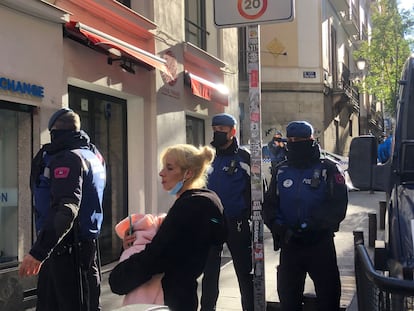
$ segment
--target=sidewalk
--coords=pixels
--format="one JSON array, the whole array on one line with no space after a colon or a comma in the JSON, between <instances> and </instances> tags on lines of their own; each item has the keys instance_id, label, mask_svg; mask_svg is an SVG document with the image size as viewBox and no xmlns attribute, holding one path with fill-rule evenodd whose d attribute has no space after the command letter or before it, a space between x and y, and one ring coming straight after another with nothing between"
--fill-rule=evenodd
<instances>
[{"instance_id":1,"label":"sidewalk","mask_svg":"<svg viewBox=\"0 0 414 311\"><path fill-rule=\"evenodd\" d=\"M342 285L341 307L349 311L358 311L357 306L354 296L356 290L354 274L354 248L353 231L364 231L365 244L368 245L368 213L379 213L379 201L385 200L385 194L382 192L371 193L367 191L353 191L349 193L349 202L346 219L341 224L340 231L336 233L335 241ZM220 278L220 293L217 307L217 311L226 311L241 310L240 298L240 294L236 277L231 260L222 267ZM265 280L266 302L279 302L276 289L276 268L278 264L279 256L279 252L274 252L271 236L269 232L265 229ZM119 307L122 302L122 297L111 293L107 281L108 273L104 273L101 298L103 311L113 310ZM313 285L310 279L307 279L305 287L305 293L313 293ZM231 257L226 250L223 255L225 257Z\"/></svg>"}]
</instances>

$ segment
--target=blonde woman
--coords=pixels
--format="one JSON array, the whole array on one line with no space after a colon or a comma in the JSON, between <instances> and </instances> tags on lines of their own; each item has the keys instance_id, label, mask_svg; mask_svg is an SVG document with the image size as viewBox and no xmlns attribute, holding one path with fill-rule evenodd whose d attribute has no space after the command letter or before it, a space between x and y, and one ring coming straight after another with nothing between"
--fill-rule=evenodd
<instances>
[{"instance_id":1,"label":"blonde woman","mask_svg":"<svg viewBox=\"0 0 414 311\"><path fill-rule=\"evenodd\" d=\"M167 148L162 152L161 157L162 168L159 174L163 188L177 198L153 239L142 252L132 255L127 259L116 266L110 276L109 281L112 291L117 294L123 295L149 280L154 274L163 273L162 283L165 304L172 310L182 310L196 311L198 306L197 287L197 278L202 274L209 250L212 245L220 245L224 242L226 230L223 215L223 208L220 200L214 192L205 188L206 184L206 172L214 158L215 154L214 150L207 146L199 148L186 144L178 144Z\"/></svg>"}]
</instances>

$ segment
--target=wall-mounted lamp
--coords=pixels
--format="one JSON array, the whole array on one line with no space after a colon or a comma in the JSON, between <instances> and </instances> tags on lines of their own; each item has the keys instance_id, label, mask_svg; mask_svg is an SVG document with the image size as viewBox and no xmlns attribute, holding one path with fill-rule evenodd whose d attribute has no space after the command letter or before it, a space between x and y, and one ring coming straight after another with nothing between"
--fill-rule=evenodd
<instances>
[{"instance_id":1,"label":"wall-mounted lamp","mask_svg":"<svg viewBox=\"0 0 414 311\"><path fill-rule=\"evenodd\" d=\"M120 66L124 72L129 72L127 73L135 74L135 70L133 69L133 65L131 61L129 61L123 60L122 64Z\"/></svg>"},{"instance_id":2,"label":"wall-mounted lamp","mask_svg":"<svg viewBox=\"0 0 414 311\"><path fill-rule=\"evenodd\" d=\"M120 66L124 72L129 72L127 73L135 74L135 70L134 70L132 61L126 59L121 57L120 58L116 58L108 57L107 61L108 65L112 65L113 63L114 62L119 61L123 62L120 65Z\"/></svg>"},{"instance_id":3,"label":"wall-mounted lamp","mask_svg":"<svg viewBox=\"0 0 414 311\"><path fill-rule=\"evenodd\" d=\"M122 59L121 57L117 58L108 57L107 59L107 63L108 65L112 65L114 63L112 62L121 61Z\"/></svg>"}]
</instances>

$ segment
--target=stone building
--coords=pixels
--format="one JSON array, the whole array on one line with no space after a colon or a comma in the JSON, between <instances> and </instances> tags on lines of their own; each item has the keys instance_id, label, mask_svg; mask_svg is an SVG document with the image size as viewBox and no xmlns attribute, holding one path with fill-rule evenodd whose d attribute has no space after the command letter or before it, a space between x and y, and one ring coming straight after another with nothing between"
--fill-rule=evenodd
<instances>
[{"instance_id":1,"label":"stone building","mask_svg":"<svg viewBox=\"0 0 414 311\"><path fill-rule=\"evenodd\" d=\"M373 1L367 0L295 0L295 16L293 22L288 22L260 25L261 45L261 85L262 137L264 142L270 140L275 129L283 131L291 120L307 120L312 123L315 129L315 135L322 147L329 151L344 155L348 155L350 142L353 137L363 134L382 132L382 111L370 103L372 99L368 95L360 93L356 85L357 80L362 80L365 72L358 69L353 53L368 36L370 32L370 6ZM239 97L241 108L246 114L243 125L243 141L247 143L249 135L249 105L246 63L245 29L240 29L240 61L239 65L240 89Z\"/></svg>"}]
</instances>

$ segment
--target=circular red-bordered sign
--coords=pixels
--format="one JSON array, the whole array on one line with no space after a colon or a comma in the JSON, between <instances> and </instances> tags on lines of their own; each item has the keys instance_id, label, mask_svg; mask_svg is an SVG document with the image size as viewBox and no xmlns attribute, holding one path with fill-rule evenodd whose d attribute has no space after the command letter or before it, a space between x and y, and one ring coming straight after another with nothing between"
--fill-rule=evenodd
<instances>
[{"instance_id":1,"label":"circular red-bordered sign","mask_svg":"<svg viewBox=\"0 0 414 311\"><path fill-rule=\"evenodd\" d=\"M241 16L247 19L252 19L250 20L256 19L263 15L267 8L267 0L238 0L238 10ZM260 5L256 8L255 5L256 3L261 3L261 8ZM254 14L249 14L248 11L254 12Z\"/></svg>"}]
</instances>

